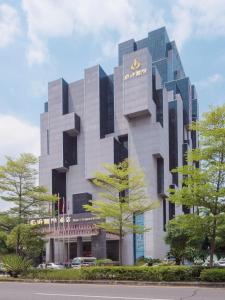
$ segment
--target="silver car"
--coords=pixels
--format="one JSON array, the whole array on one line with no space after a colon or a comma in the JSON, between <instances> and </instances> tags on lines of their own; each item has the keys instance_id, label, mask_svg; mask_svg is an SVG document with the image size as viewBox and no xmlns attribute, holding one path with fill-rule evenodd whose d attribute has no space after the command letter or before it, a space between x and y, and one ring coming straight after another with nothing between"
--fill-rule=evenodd
<instances>
[{"instance_id":1,"label":"silver car","mask_svg":"<svg viewBox=\"0 0 225 300\"><path fill-rule=\"evenodd\" d=\"M58 263L46 263L46 269L58 270L63 269L64 269L64 266L62 264Z\"/></svg>"}]
</instances>

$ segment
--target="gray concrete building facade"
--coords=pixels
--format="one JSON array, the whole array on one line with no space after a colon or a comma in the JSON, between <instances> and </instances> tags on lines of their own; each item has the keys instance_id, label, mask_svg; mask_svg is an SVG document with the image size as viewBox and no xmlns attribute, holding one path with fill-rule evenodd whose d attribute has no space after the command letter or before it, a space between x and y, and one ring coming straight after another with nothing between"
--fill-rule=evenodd
<instances>
[{"instance_id":1,"label":"gray concrete building facade","mask_svg":"<svg viewBox=\"0 0 225 300\"><path fill-rule=\"evenodd\" d=\"M64 261L77 256L90 255L100 258L108 257L114 260L118 259L118 237L100 230L96 226L97 220L84 211L83 206L91 199L96 199L98 195L98 189L90 182L97 170L102 170L102 163L117 163L127 157L135 161L138 166L144 170L147 184L147 192L150 198L159 200L160 206L156 209L134 218L134 222L152 228L142 235L129 235L124 238L123 249L124 264L133 264L136 259L141 256L159 258L165 258L168 249L164 241L166 223L177 214L190 212L186 207L178 207L168 202L166 198L169 187L179 188L181 184L181 178L176 174L171 174L171 170L186 163L185 154L188 149L197 147L198 139L197 133L188 131L188 123L198 118L198 106L195 88L185 74L175 42L170 40L164 27L149 33L147 38L139 41L131 40L119 44L118 51L118 66L114 68L113 74L107 75L99 64L84 70L84 78L68 84L63 78L50 82L48 88L48 101L45 105L45 112L41 114L41 145L40 168L40 184L48 187L50 193L59 195L59 216L49 221L49 239L46 245L46 260Z\"/></svg>"}]
</instances>

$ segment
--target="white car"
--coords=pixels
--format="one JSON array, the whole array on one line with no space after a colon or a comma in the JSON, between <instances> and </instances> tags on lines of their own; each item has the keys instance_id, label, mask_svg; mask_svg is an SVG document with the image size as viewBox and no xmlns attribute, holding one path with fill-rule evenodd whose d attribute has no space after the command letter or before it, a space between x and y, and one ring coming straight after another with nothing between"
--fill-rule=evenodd
<instances>
[{"instance_id":1,"label":"white car","mask_svg":"<svg viewBox=\"0 0 225 300\"><path fill-rule=\"evenodd\" d=\"M46 264L44 263L40 264L37 266L37 269L46 269Z\"/></svg>"},{"instance_id":2,"label":"white car","mask_svg":"<svg viewBox=\"0 0 225 300\"><path fill-rule=\"evenodd\" d=\"M63 269L64 269L64 266L62 264L56 263L46 263L46 269L58 270Z\"/></svg>"},{"instance_id":3,"label":"white car","mask_svg":"<svg viewBox=\"0 0 225 300\"><path fill-rule=\"evenodd\" d=\"M84 267L95 266L96 264L96 258L94 257L77 257L73 259L71 265L72 268L79 268Z\"/></svg>"},{"instance_id":4,"label":"white car","mask_svg":"<svg viewBox=\"0 0 225 300\"><path fill-rule=\"evenodd\" d=\"M219 267L225 267L225 259L224 258L219 260L216 262L216 265Z\"/></svg>"}]
</instances>

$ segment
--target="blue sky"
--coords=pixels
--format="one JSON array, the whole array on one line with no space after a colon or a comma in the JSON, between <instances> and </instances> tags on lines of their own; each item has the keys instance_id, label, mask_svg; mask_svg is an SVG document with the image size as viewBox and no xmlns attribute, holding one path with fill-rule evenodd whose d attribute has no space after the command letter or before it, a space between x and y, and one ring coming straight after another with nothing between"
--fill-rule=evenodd
<instances>
[{"instance_id":1,"label":"blue sky","mask_svg":"<svg viewBox=\"0 0 225 300\"><path fill-rule=\"evenodd\" d=\"M0 149L0 162L4 154L15 155L20 152L29 151L39 154L39 117L43 109L43 105L47 98L47 82L62 77L69 82L77 80L83 77L83 69L99 63L110 74L117 63L117 44L130 38L140 39L146 37L148 32L162 26L166 26L171 40L175 40L178 46L185 71L197 88L201 113L207 110L210 104L217 105L225 102L225 0L151 0L16 0L0 0L0 138L2 142Z\"/></svg>"}]
</instances>

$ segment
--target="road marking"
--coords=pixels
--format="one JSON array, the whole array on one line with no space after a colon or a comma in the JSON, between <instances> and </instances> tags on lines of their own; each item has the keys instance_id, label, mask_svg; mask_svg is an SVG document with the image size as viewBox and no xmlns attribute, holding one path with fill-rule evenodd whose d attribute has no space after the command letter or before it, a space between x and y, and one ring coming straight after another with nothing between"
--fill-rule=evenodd
<instances>
[{"instance_id":1,"label":"road marking","mask_svg":"<svg viewBox=\"0 0 225 300\"><path fill-rule=\"evenodd\" d=\"M117 299L134 300L172 300L174 299L162 298L148 298L132 297L108 296L96 295L96 296L91 295L87 295L69 294L59 294L41 293L34 293L35 295L48 296L53 296L70 297L74 297L87 298L110 299Z\"/></svg>"}]
</instances>

